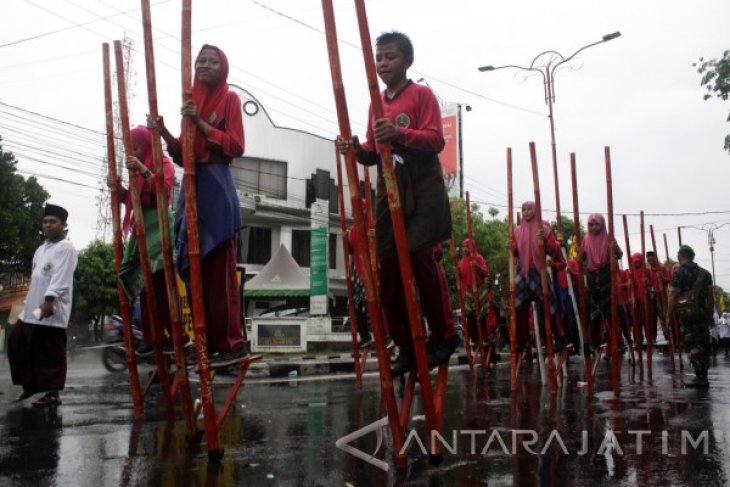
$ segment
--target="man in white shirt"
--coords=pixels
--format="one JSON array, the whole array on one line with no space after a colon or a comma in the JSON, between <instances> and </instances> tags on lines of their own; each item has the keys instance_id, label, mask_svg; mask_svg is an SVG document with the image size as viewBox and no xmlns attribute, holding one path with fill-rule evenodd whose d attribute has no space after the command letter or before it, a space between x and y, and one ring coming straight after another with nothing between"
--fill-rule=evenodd
<instances>
[{"instance_id":1,"label":"man in white shirt","mask_svg":"<svg viewBox=\"0 0 730 487\"><path fill-rule=\"evenodd\" d=\"M37 393L47 393L32 404L36 407L60 405L59 392L65 387L66 371L66 333L72 305L73 276L77 263L77 251L65 237L68 213L65 209L57 205L47 204L45 208L42 229L46 241L34 253L31 281L24 308L9 339L8 356L13 383L24 388L19 400L26 399Z\"/></svg>"}]
</instances>

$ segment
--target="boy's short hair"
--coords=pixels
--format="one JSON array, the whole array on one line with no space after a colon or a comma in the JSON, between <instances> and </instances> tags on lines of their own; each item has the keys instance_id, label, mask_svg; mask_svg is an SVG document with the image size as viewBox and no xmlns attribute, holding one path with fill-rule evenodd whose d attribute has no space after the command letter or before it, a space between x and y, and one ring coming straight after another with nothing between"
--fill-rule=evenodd
<instances>
[{"instance_id":1,"label":"boy's short hair","mask_svg":"<svg viewBox=\"0 0 730 487\"><path fill-rule=\"evenodd\" d=\"M408 58L414 59L414 50L410 39L406 34L396 31L392 31L390 32L386 32L377 37L375 45L380 46L387 44L396 44L401 52Z\"/></svg>"}]
</instances>

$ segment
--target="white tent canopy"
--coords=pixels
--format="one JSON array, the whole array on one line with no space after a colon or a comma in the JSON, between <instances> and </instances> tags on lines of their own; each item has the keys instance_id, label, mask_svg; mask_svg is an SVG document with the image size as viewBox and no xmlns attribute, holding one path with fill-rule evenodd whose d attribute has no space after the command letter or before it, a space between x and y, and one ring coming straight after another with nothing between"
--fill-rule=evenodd
<instances>
[{"instance_id":1,"label":"white tent canopy","mask_svg":"<svg viewBox=\"0 0 730 487\"><path fill-rule=\"evenodd\" d=\"M245 284L245 297L294 296L308 296L310 292L310 278L302 269L293 258L283 243L267 264L263 267L259 273Z\"/></svg>"}]
</instances>

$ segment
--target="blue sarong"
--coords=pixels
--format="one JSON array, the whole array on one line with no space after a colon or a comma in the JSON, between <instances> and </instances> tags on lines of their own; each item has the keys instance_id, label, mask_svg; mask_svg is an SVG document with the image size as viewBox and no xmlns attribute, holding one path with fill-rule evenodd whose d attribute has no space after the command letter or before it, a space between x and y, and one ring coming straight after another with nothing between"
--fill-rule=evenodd
<instances>
[{"instance_id":1,"label":"blue sarong","mask_svg":"<svg viewBox=\"0 0 730 487\"><path fill-rule=\"evenodd\" d=\"M242 222L239 203L229 164L223 163L204 163L196 165L196 193L200 254L202 260L220 244L230 239L242 226ZM187 237L187 220L185 212L185 191L183 183L177 202L175 213L175 247L177 251L176 266L177 271L185 281L189 281L189 251Z\"/></svg>"}]
</instances>

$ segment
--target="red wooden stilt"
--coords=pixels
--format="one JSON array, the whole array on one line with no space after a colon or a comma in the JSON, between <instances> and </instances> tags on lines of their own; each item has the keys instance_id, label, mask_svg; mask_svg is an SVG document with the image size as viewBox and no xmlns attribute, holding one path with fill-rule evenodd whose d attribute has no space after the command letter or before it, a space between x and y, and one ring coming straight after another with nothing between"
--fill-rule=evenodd
<instances>
[{"instance_id":1,"label":"red wooden stilt","mask_svg":"<svg viewBox=\"0 0 730 487\"><path fill-rule=\"evenodd\" d=\"M169 315L171 320L170 328L174 349L176 367L175 376L175 381L179 387L186 430L186 437L188 441L199 440L196 417L194 415L182 334L183 332L177 284L177 278L173 265L172 243L169 231L169 205L164 181L163 158L159 127L155 124L152 128L152 145L155 174L157 210L163 256L163 264ZM149 0L142 0L142 12L144 39L147 86L149 105L149 114L152 120L158 120L158 110L155 69L150 6Z\"/></svg>"},{"instance_id":2,"label":"red wooden stilt","mask_svg":"<svg viewBox=\"0 0 730 487\"><path fill-rule=\"evenodd\" d=\"M464 341L464 346L466 351L467 359L471 372L474 372L474 358L471 346L470 338L466 323L465 296L466 289L465 291L460 279L458 269L459 269L453 236L450 238L450 254L456 277L455 281L461 314L461 319L460 319Z\"/></svg>"},{"instance_id":3,"label":"red wooden stilt","mask_svg":"<svg viewBox=\"0 0 730 487\"><path fill-rule=\"evenodd\" d=\"M370 178L370 168L367 166L363 166L364 178L364 192L366 204L365 211L366 209L367 215L366 222L374 222L375 220L373 211L371 183ZM370 262L373 274L376 275L377 271L377 256L374 233L367 231L367 238L368 244L370 251Z\"/></svg>"},{"instance_id":4,"label":"red wooden stilt","mask_svg":"<svg viewBox=\"0 0 730 487\"><path fill-rule=\"evenodd\" d=\"M516 324L516 311L515 300L516 296L515 279L516 275L514 253L510 250L508 254L509 278L509 322L510 344L510 366L511 376L510 385L512 393L517 390L517 375L519 370L519 366L517 358L517 346L516 339L517 335ZM507 223L508 227L507 238L511 241L513 240L514 224L513 220L514 214L513 186L512 171L512 153L511 148L507 148L507 176L508 198L508 218Z\"/></svg>"},{"instance_id":5,"label":"red wooden stilt","mask_svg":"<svg viewBox=\"0 0 730 487\"><path fill-rule=\"evenodd\" d=\"M392 149L390 143L380 144L381 167L387 193L396 249L403 285L405 301L409 319L421 392L422 404L426 419L426 425L430 437L437 427L439 421L435 413L434 400L427 362L424 331L419 318L415 294L415 283L411 267L410 257L397 184L392 163ZM371 101L371 109L375 119L383 118L383 108L375 68L374 58L364 0L355 0L355 5Z\"/></svg>"},{"instance_id":6,"label":"red wooden stilt","mask_svg":"<svg viewBox=\"0 0 730 487\"><path fill-rule=\"evenodd\" d=\"M378 357L381 391L385 404L390 426L395 458L397 463L405 465L406 457L401 451L405 440L394 392L389 355L385 347L380 308L377 299L377 293L374 274L370 265L369 252L360 194L355 152L351 149L345 156L345 160L353 215L355 222L355 236L359 248L368 250L357 255L361 268L371 270L362 276L373 333ZM322 0L325 29L333 88L341 137L351 139L352 135L341 71L334 14L331 0Z\"/></svg>"},{"instance_id":7,"label":"red wooden stilt","mask_svg":"<svg viewBox=\"0 0 730 487\"><path fill-rule=\"evenodd\" d=\"M623 227L625 238L626 253L627 253L629 265L629 286L631 293L632 300L631 309L631 316L633 324L633 328L634 340L638 356L639 373L641 382L644 378L643 355L643 350L641 333L640 332L639 317L637 312L638 298L635 291L638 284L634 282L631 260L631 251L627 220L625 213L622 217L623 221Z\"/></svg>"},{"instance_id":8,"label":"red wooden stilt","mask_svg":"<svg viewBox=\"0 0 730 487\"><path fill-rule=\"evenodd\" d=\"M612 182L611 160L609 147L605 147L604 150L606 173L607 195L608 230L609 252L609 261L611 277L611 332L612 378L612 389L617 396L620 392L620 372L621 364L619 348L618 347L621 330L618 315L617 283L618 261L616 253L614 225Z\"/></svg>"},{"instance_id":9,"label":"red wooden stilt","mask_svg":"<svg viewBox=\"0 0 730 487\"><path fill-rule=\"evenodd\" d=\"M487 360L484 348L484 339L480 317L481 312L479 298L479 292L477 284L477 277L473 265L470 266L471 278L471 286L468 290L472 297L477 326L477 352L483 368L483 372L484 376L488 375L488 370L489 364ZM474 245L473 252L476 252L476 243L474 240L473 235L470 200L470 194L466 190L466 211L467 231L468 237ZM475 257L472 252L469 260L471 265L475 262Z\"/></svg>"},{"instance_id":10,"label":"red wooden stilt","mask_svg":"<svg viewBox=\"0 0 730 487\"><path fill-rule=\"evenodd\" d=\"M120 181L117 173L113 121L113 111L110 60L109 43L103 43L103 66L107 147L108 177L110 183L114 254L115 258L115 271L118 276L123 256L122 231L120 221L120 198L119 189ZM131 394L136 418L144 415L142 396L133 341L130 308L128 297L121 283L117 280L117 289L119 298L120 312L122 318L125 348L125 352L128 368Z\"/></svg>"},{"instance_id":11,"label":"red wooden stilt","mask_svg":"<svg viewBox=\"0 0 730 487\"><path fill-rule=\"evenodd\" d=\"M645 335L647 347L647 378L650 383L652 379L653 336L650 321L648 305L648 291L647 287L648 283L646 264L644 264L642 268L642 273L643 281L641 284L644 288L646 298L646 302L644 308L644 321ZM640 217L641 247L642 260L646 254L645 239L644 216L643 210L640 210Z\"/></svg>"},{"instance_id":12,"label":"red wooden stilt","mask_svg":"<svg viewBox=\"0 0 730 487\"><path fill-rule=\"evenodd\" d=\"M663 276L661 274L657 276L657 282L659 286L659 289L654 291L659 294L659 301L661 305L661 313L666 313L668 305L665 285ZM668 350L670 357L670 364L672 372L676 372L675 364L673 335L671 329L663 330L663 331L667 339ZM658 263L659 261L657 248L653 225L649 224L653 252ZM667 323L663 323L664 327L666 327ZM664 317L662 316L662 321L664 321Z\"/></svg>"},{"instance_id":13,"label":"red wooden stilt","mask_svg":"<svg viewBox=\"0 0 730 487\"><path fill-rule=\"evenodd\" d=\"M140 197L136 174L131 173L129 180L129 190L131 195L135 225L135 233L139 254L140 266L144 284L148 317L150 341L153 345L157 372L162 390L165 413L168 420L173 420L175 416L174 407L170 391L170 385L165 358L162 352L159 323L156 323L156 301L153 289L153 279L146 242L142 205ZM134 154L129 126L129 121L126 88L124 64L121 41L114 41L116 64L117 70L118 96L120 111L120 118L125 154L130 155Z\"/></svg>"},{"instance_id":14,"label":"red wooden stilt","mask_svg":"<svg viewBox=\"0 0 730 487\"><path fill-rule=\"evenodd\" d=\"M586 375L586 379L589 389L593 384L593 366L591 362L590 353L588 345L590 341L590 335L587 311L587 299L583 261L580 257L581 249L581 239L577 180L576 161L575 153L570 153L571 171L571 175L573 198L573 209L574 237L575 245L579 255L578 262L578 266L579 272L577 277L579 294L579 306L580 326L582 327L583 345L582 343L584 364Z\"/></svg>"},{"instance_id":15,"label":"red wooden stilt","mask_svg":"<svg viewBox=\"0 0 730 487\"><path fill-rule=\"evenodd\" d=\"M185 207L185 215L187 226L187 239L190 268L190 286L192 319L196 345L196 351L200 381L201 401L204 418L206 442L209 460L214 463L219 463L224 453L219 441L212 382L212 370L209 363L207 345L201 260L198 226L195 156L193 144L196 130L194 125L188 117L182 117L182 154L184 171ZM181 67L182 101L183 105L192 99L191 22L191 0L182 0Z\"/></svg>"},{"instance_id":16,"label":"red wooden stilt","mask_svg":"<svg viewBox=\"0 0 730 487\"><path fill-rule=\"evenodd\" d=\"M340 222L342 238L342 243L345 271L345 276L348 295L348 309L350 320L350 328L357 388L362 390L362 364L360 358L360 349L358 344L357 333L358 326L354 303L354 288L352 280L352 276L350 260L350 248L345 217L345 210L342 179L341 156L335 145L336 165L337 169L338 199L340 211Z\"/></svg>"},{"instance_id":17,"label":"red wooden stilt","mask_svg":"<svg viewBox=\"0 0 730 487\"><path fill-rule=\"evenodd\" d=\"M543 316L545 328L548 376L549 380L551 393L556 393L557 389L557 375L555 367L552 335L548 281L546 258L545 240L538 238L538 254L543 300ZM535 146L534 142L530 142L530 154L533 178L535 206L535 218L537 221L538 228L542 229L543 222L540 195L539 177ZM535 322L535 333L539 333L539 324Z\"/></svg>"}]
</instances>

